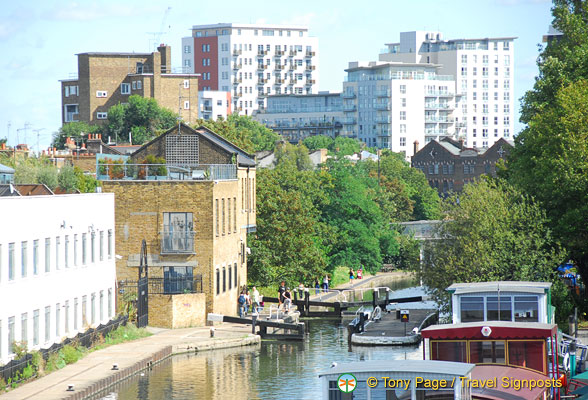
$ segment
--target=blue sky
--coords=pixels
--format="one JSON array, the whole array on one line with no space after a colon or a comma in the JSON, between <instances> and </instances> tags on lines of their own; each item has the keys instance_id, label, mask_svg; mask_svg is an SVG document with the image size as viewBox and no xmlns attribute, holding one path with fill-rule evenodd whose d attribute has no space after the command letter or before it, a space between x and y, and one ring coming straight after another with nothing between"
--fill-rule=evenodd
<instances>
[{"instance_id":1,"label":"blue sky","mask_svg":"<svg viewBox=\"0 0 588 400\"><path fill-rule=\"evenodd\" d=\"M32 130L39 129L40 148L46 148L50 142L51 136L60 126L60 85L58 81L77 71L76 53L94 51L151 51L153 32L159 31L166 9L170 7L161 41L172 46L173 66L180 66L181 37L188 36L190 27L195 24L226 22L259 23L292 23L309 25L311 35L319 37L320 61L320 90L340 91L347 63L356 60L375 60L386 42L398 41L400 31L421 30L441 30L446 38L517 36L515 43L515 98L520 98L533 84L537 71L535 62L538 54L537 46L551 21L551 2L546 0L520 0L434 1L430 0L314 1L228 1L222 2L171 0L165 1L131 0L78 1L38 0L20 2L4 0L0 12L0 48L2 56L0 82L4 94L0 97L0 138L9 136L9 144L15 144L18 129L19 141L24 143L25 123L29 124L25 134L28 143L37 148L37 134ZM518 121L518 100L516 109ZM522 128L518 123L516 131Z\"/></svg>"}]
</instances>

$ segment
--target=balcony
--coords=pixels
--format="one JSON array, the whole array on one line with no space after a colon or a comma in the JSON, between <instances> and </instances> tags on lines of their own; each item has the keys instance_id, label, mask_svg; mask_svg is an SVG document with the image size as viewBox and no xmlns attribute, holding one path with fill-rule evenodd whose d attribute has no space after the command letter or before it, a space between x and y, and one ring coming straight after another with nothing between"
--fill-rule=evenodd
<instances>
[{"instance_id":1,"label":"balcony","mask_svg":"<svg viewBox=\"0 0 588 400\"><path fill-rule=\"evenodd\" d=\"M266 55L267 55L268 52L264 50L258 50L257 55L257 57L262 57Z\"/></svg>"},{"instance_id":2,"label":"balcony","mask_svg":"<svg viewBox=\"0 0 588 400\"><path fill-rule=\"evenodd\" d=\"M212 112L212 106L210 105L204 105L203 107L203 111L206 112Z\"/></svg>"},{"instance_id":3,"label":"balcony","mask_svg":"<svg viewBox=\"0 0 588 400\"><path fill-rule=\"evenodd\" d=\"M275 57L279 57L284 55L285 53L285 51L280 50L276 50L275 53Z\"/></svg>"},{"instance_id":4,"label":"balcony","mask_svg":"<svg viewBox=\"0 0 588 400\"><path fill-rule=\"evenodd\" d=\"M242 54L242 50L234 49L232 54L235 56L241 55Z\"/></svg>"},{"instance_id":5,"label":"balcony","mask_svg":"<svg viewBox=\"0 0 588 400\"><path fill-rule=\"evenodd\" d=\"M287 67L284 65L275 65L275 70L283 70Z\"/></svg>"},{"instance_id":6,"label":"balcony","mask_svg":"<svg viewBox=\"0 0 588 400\"><path fill-rule=\"evenodd\" d=\"M292 71L296 70L297 66L295 64L291 64L290 66L289 64L289 70Z\"/></svg>"},{"instance_id":7,"label":"balcony","mask_svg":"<svg viewBox=\"0 0 588 400\"><path fill-rule=\"evenodd\" d=\"M425 97L454 97L454 94L446 91L428 91L425 93Z\"/></svg>"},{"instance_id":8,"label":"balcony","mask_svg":"<svg viewBox=\"0 0 588 400\"><path fill-rule=\"evenodd\" d=\"M233 85L238 85L236 84L242 83L242 78L235 78L233 81Z\"/></svg>"},{"instance_id":9,"label":"balcony","mask_svg":"<svg viewBox=\"0 0 588 400\"><path fill-rule=\"evenodd\" d=\"M305 55L306 58L307 56L307 58L315 56L317 54L313 51L307 51Z\"/></svg>"},{"instance_id":10,"label":"balcony","mask_svg":"<svg viewBox=\"0 0 588 400\"><path fill-rule=\"evenodd\" d=\"M377 90L375 93L376 97L388 97L390 96L390 92L387 90Z\"/></svg>"},{"instance_id":11,"label":"balcony","mask_svg":"<svg viewBox=\"0 0 588 400\"><path fill-rule=\"evenodd\" d=\"M392 121L391 120L390 116L384 116L382 117L377 117L375 120L376 123L379 124L388 124Z\"/></svg>"},{"instance_id":12,"label":"balcony","mask_svg":"<svg viewBox=\"0 0 588 400\"><path fill-rule=\"evenodd\" d=\"M280 85L285 83L285 80L283 79L276 78L274 84L275 85Z\"/></svg>"},{"instance_id":13,"label":"balcony","mask_svg":"<svg viewBox=\"0 0 588 400\"><path fill-rule=\"evenodd\" d=\"M308 71L312 71L316 69L316 66L314 65L306 65L305 70Z\"/></svg>"},{"instance_id":14,"label":"balcony","mask_svg":"<svg viewBox=\"0 0 588 400\"><path fill-rule=\"evenodd\" d=\"M268 82L268 80L266 79L258 79L257 83L258 85L262 85Z\"/></svg>"},{"instance_id":15,"label":"balcony","mask_svg":"<svg viewBox=\"0 0 588 400\"><path fill-rule=\"evenodd\" d=\"M343 98L346 99L352 99L356 98L356 94L354 93L348 92L344 92L342 95Z\"/></svg>"},{"instance_id":16,"label":"balcony","mask_svg":"<svg viewBox=\"0 0 588 400\"><path fill-rule=\"evenodd\" d=\"M144 180L203 181L226 180L237 179L237 170L235 164L204 164L184 166L165 164L146 164L98 163L97 168L97 179L102 181L117 180L142 181Z\"/></svg>"},{"instance_id":17,"label":"balcony","mask_svg":"<svg viewBox=\"0 0 588 400\"><path fill-rule=\"evenodd\" d=\"M376 103L375 108L375 109L380 110L385 110L389 111L391 108L389 103Z\"/></svg>"},{"instance_id":18,"label":"balcony","mask_svg":"<svg viewBox=\"0 0 588 400\"><path fill-rule=\"evenodd\" d=\"M348 118L344 118L343 120L343 124L346 125L352 125L356 124L356 118L352 117Z\"/></svg>"},{"instance_id":19,"label":"balcony","mask_svg":"<svg viewBox=\"0 0 588 400\"><path fill-rule=\"evenodd\" d=\"M426 135L435 136L444 135L448 135L448 131L443 129L442 130L436 129L425 129L425 133Z\"/></svg>"},{"instance_id":20,"label":"balcony","mask_svg":"<svg viewBox=\"0 0 588 400\"><path fill-rule=\"evenodd\" d=\"M195 232L191 231L173 231L173 227L164 227L164 231L160 232L161 238L161 254L195 254L194 241Z\"/></svg>"},{"instance_id":21,"label":"balcony","mask_svg":"<svg viewBox=\"0 0 588 400\"><path fill-rule=\"evenodd\" d=\"M356 105L354 104L347 104L343 105L343 111L347 112L351 112L356 111Z\"/></svg>"},{"instance_id":22,"label":"balcony","mask_svg":"<svg viewBox=\"0 0 588 400\"><path fill-rule=\"evenodd\" d=\"M288 83L288 85L295 85L298 81L295 79L290 79Z\"/></svg>"},{"instance_id":23,"label":"balcony","mask_svg":"<svg viewBox=\"0 0 588 400\"><path fill-rule=\"evenodd\" d=\"M426 103L425 105L425 109L436 110L446 110L451 108L450 106L446 104L430 103Z\"/></svg>"},{"instance_id":24,"label":"balcony","mask_svg":"<svg viewBox=\"0 0 588 400\"><path fill-rule=\"evenodd\" d=\"M242 64L235 64L237 63L233 64L233 70L237 70L242 68Z\"/></svg>"},{"instance_id":25,"label":"balcony","mask_svg":"<svg viewBox=\"0 0 588 400\"><path fill-rule=\"evenodd\" d=\"M258 64L257 69L258 70L265 70L269 67L266 65L262 64Z\"/></svg>"},{"instance_id":26,"label":"balcony","mask_svg":"<svg viewBox=\"0 0 588 400\"><path fill-rule=\"evenodd\" d=\"M295 50L291 50L289 53L289 57L293 57L293 56L297 55L297 51Z\"/></svg>"},{"instance_id":27,"label":"balcony","mask_svg":"<svg viewBox=\"0 0 588 400\"><path fill-rule=\"evenodd\" d=\"M305 83L305 85L309 85L308 86L312 85L316 83L316 80L312 79L307 79Z\"/></svg>"}]
</instances>

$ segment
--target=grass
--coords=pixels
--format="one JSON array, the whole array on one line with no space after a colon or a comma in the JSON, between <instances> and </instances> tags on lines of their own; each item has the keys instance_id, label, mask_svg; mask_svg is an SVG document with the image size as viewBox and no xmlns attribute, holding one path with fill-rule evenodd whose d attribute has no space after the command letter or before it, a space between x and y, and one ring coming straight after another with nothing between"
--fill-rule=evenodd
<instances>
[{"instance_id":1,"label":"grass","mask_svg":"<svg viewBox=\"0 0 588 400\"><path fill-rule=\"evenodd\" d=\"M336 288L340 285L344 284L349 283L349 268L344 266L340 266L335 268L333 275L332 273L331 281L329 285L332 288ZM363 276L363 280L372 275L364 271ZM354 270L356 274L358 272Z\"/></svg>"}]
</instances>

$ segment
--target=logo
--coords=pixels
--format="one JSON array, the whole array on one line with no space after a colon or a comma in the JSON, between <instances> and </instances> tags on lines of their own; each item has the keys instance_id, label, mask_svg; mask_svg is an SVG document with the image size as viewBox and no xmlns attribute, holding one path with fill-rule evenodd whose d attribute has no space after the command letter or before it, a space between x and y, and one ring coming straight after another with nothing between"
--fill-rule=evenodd
<instances>
[{"instance_id":1,"label":"logo","mask_svg":"<svg viewBox=\"0 0 588 400\"><path fill-rule=\"evenodd\" d=\"M339 376L337 383L339 390L344 393L350 393L354 391L356 387L357 383L356 379L353 374L346 373Z\"/></svg>"}]
</instances>

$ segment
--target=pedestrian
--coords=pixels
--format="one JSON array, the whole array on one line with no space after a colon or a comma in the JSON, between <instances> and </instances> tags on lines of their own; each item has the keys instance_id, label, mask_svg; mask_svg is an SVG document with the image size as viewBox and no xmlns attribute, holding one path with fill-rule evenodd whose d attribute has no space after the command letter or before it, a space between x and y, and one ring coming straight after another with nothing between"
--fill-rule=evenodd
<instances>
[{"instance_id":1,"label":"pedestrian","mask_svg":"<svg viewBox=\"0 0 588 400\"><path fill-rule=\"evenodd\" d=\"M318 277L317 279L316 277L314 283L315 291L315 295L318 295L320 292L320 285Z\"/></svg>"},{"instance_id":2,"label":"pedestrian","mask_svg":"<svg viewBox=\"0 0 588 400\"><path fill-rule=\"evenodd\" d=\"M329 278L328 274L325 274L325 277L323 279L323 289L326 291L330 290L329 289Z\"/></svg>"},{"instance_id":3,"label":"pedestrian","mask_svg":"<svg viewBox=\"0 0 588 400\"><path fill-rule=\"evenodd\" d=\"M298 297L299 299L303 299L304 297L305 286L304 285L302 282L300 282L298 288Z\"/></svg>"},{"instance_id":4,"label":"pedestrian","mask_svg":"<svg viewBox=\"0 0 588 400\"><path fill-rule=\"evenodd\" d=\"M282 281L279 288L278 289L279 296L278 297L279 302L278 309L280 308L284 300L284 292L286 291L285 282L286 281Z\"/></svg>"},{"instance_id":5,"label":"pedestrian","mask_svg":"<svg viewBox=\"0 0 588 400\"><path fill-rule=\"evenodd\" d=\"M290 289L288 288L287 287L284 293L283 292L284 302L284 307L285 313L288 313L290 311L291 303L292 303Z\"/></svg>"},{"instance_id":6,"label":"pedestrian","mask_svg":"<svg viewBox=\"0 0 588 400\"><path fill-rule=\"evenodd\" d=\"M242 290L238 298L238 302L239 316L240 318L244 318L244 314L246 301L244 290L243 292Z\"/></svg>"},{"instance_id":7,"label":"pedestrian","mask_svg":"<svg viewBox=\"0 0 588 400\"><path fill-rule=\"evenodd\" d=\"M350 279L349 284L351 285L353 284L354 276L355 272L354 272L353 268L350 267L349 272L349 281Z\"/></svg>"},{"instance_id":8,"label":"pedestrian","mask_svg":"<svg viewBox=\"0 0 588 400\"><path fill-rule=\"evenodd\" d=\"M255 313L259 313L260 311L260 307L261 301L260 297L261 297L259 292L254 285L252 288L251 297L253 308L253 312Z\"/></svg>"},{"instance_id":9,"label":"pedestrian","mask_svg":"<svg viewBox=\"0 0 588 400\"><path fill-rule=\"evenodd\" d=\"M245 297L246 301L245 306L245 315L247 316L249 312L251 305L251 299L250 294L248 288L245 292Z\"/></svg>"},{"instance_id":10,"label":"pedestrian","mask_svg":"<svg viewBox=\"0 0 588 400\"><path fill-rule=\"evenodd\" d=\"M363 277L363 271L361 265L357 272L357 279L362 279Z\"/></svg>"}]
</instances>

